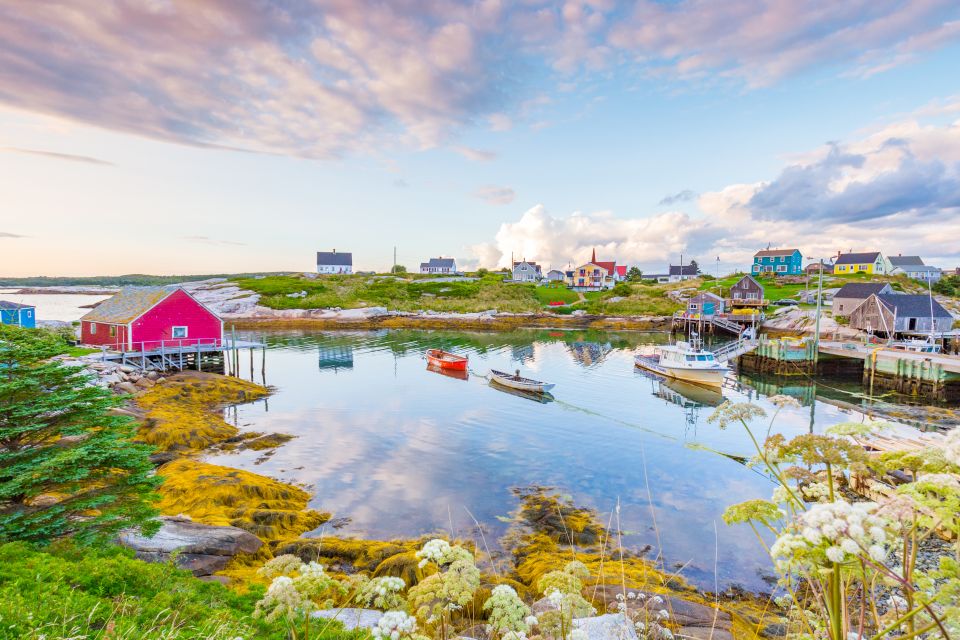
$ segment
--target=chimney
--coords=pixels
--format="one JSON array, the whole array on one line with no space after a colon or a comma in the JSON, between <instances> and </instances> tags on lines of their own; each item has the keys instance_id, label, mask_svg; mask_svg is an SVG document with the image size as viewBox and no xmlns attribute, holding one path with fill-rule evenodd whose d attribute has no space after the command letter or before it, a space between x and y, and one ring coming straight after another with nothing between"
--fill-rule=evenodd
<instances>
[{"instance_id":1,"label":"chimney","mask_svg":"<svg viewBox=\"0 0 960 640\"><path fill-rule=\"evenodd\" d=\"M332 252L334 254L336 254L336 249L334 248Z\"/></svg>"}]
</instances>

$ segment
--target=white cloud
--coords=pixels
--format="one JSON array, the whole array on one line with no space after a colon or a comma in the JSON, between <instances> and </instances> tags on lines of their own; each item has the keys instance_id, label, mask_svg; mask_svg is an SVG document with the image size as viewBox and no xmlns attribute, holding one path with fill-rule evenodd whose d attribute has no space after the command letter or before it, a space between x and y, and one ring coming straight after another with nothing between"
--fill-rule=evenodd
<instances>
[{"instance_id":1,"label":"white cloud","mask_svg":"<svg viewBox=\"0 0 960 640\"><path fill-rule=\"evenodd\" d=\"M497 205L506 205L512 203L516 196L515 191L509 187L504 187L493 185L485 185L477 190L474 195L490 204Z\"/></svg>"}]
</instances>

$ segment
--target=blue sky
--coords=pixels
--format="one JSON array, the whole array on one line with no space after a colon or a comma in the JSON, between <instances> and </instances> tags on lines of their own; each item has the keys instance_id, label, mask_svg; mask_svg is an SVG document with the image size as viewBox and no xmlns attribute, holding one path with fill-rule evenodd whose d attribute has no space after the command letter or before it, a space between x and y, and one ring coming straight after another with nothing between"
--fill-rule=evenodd
<instances>
[{"instance_id":1,"label":"blue sky","mask_svg":"<svg viewBox=\"0 0 960 640\"><path fill-rule=\"evenodd\" d=\"M833 2L773 0L642 2L529 0L515 3L398 0L374 4L336 0L269 2L126 0L27 4L0 2L0 275L234 272L260 270L310 270L316 249L353 250L356 268L386 269L397 244L400 262L410 267L432 255L455 255L464 266L505 264L512 252L554 267L585 259L596 246L599 257L658 271L681 255L741 268L757 248L789 245L817 258L852 249L918 253L944 268L960 265L960 5L945 0Z\"/></svg>"}]
</instances>

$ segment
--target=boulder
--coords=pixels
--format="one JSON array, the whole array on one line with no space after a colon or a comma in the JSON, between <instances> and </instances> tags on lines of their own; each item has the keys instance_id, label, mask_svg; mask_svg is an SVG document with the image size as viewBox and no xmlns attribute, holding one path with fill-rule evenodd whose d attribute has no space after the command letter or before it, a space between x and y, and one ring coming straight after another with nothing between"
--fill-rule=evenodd
<instances>
[{"instance_id":1,"label":"boulder","mask_svg":"<svg viewBox=\"0 0 960 640\"><path fill-rule=\"evenodd\" d=\"M342 624L346 630L365 629L371 629L375 627L384 613L378 610L359 608L339 608L316 611L311 614L314 618L332 619L336 620Z\"/></svg>"},{"instance_id":2,"label":"boulder","mask_svg":"<svg viewBox=\"0 0 960 640\"><path fill-rule=\"evenodd\" d=\"M155 371L150 371L144 375L146 378L152 381L156 381L160 376L159 372Z\"/></svg>"},{"instance_id":3,"label":"boulder","mask_svg":"<svg viewBox=\"0 0 960 640\"><path fill-rule=\"evenodd\" d=\"M134 529L121 532L119 542L135 551L136 557L149 562L167 562L173 553L177 551L176 566L192 571L197 576L209 575L226 567L232 557L240 553L251 554L256 552L264 545L261 540L247 531L231 526L214 526L197 523L184 516L160 517L161 528L153 537L147 538Z\"/></svg>"},{"instance_id":4,"label":"boulder","mask_svg":"<svg viewBox=\"0 0 960 640\"><path fill-rule=\"evenodd\" d=\"M621 614L617 613L583 618L577 618L572 621L575 628L582 630L589 640L639 640L634 625Z\"/></svg>"},{"instance_id":5,"label":"boulder","mask_svg":"<svg viewBox=\"0 0 960 640\"><path fill-rule=\"evenodd\" d=\"M674 634L679 637L694 640L733 640L733 634L728 630L717 628L687 626L683 626Z\"/></svg>"},{"instance_id":6,"label":"boulder","mask_svg":"<svg viewBox=\"0 0 960 640\"><path fill-rule=\"evenodd\" d=\"M121 382L115 385L113 388L115 392L125 394L136 394L139 390L133 383L126 381L128 382Z\"/></svg>"},{"instance_id":7,"label":"boulder","mask_svg":"<svg viewBox=\"0 0 960 640\"><path fill-rule=\"evenodd\" d=\"M155 385L154 381L146 377L142 377L134 384L138 387L144 389L148 389Z\"/></svg>"}]
</instances>

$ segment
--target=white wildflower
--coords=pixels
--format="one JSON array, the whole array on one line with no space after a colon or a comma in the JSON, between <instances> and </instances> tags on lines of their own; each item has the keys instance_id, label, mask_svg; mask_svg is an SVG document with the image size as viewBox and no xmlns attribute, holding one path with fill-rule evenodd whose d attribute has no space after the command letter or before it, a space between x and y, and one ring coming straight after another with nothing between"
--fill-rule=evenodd
<instances>
[{"instance_id":1,"label":"white wildflower","mask_svg":"<svg viewBox=\"0 0 960 640\"><path fill-rule=\"evenodd\" d=\"M524 620L527 626L530 628L537 626L540 623L537 617L533 615L529 615Z\"/></svg>"},{"instance_id":2,"label":"white wildflower","mask_svg":"<svg viewBox=\"0 0 960 640\"><path fill-rule=\"evenodd\" d=\"M771 403L780 408L789 407L794 408L798 408L802 405L796 399L790 396L782 394L779 394L768 397L767 400Z\"/></svg>"},{"instance_id":3,"label":"white wildflower","mask_svg":"<svg viewBox=\"0 0 960 640\"><path fill-rule=\"evenodd\" d=\"M957 466L960 466L960 428L953 428L947 435L943 442L944 455L947 461Z\"/></svg>"},{"instance_id":4,"label":"white wildflower","mask_svg":"<svg viewBox=\"0 0 960 640\"><path fill-rule=\"evenodd\" d=\"M586 631L580 628L575 628L571 630L569 636L569 640L588 640L588 635Z\"/></svg>"},{"instance_id":5,"label":"white wildflower","mask_svg":"<svg viewBox=\"0 0 960 640\"><path fill-rule=\"evenodd\" d=\"M402 637L410 637L416 630L416 619L402 611L390 611L385 613L371 630L372 636L378 640L398 640Z\"/></svg>"}]
</instances>

